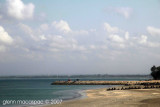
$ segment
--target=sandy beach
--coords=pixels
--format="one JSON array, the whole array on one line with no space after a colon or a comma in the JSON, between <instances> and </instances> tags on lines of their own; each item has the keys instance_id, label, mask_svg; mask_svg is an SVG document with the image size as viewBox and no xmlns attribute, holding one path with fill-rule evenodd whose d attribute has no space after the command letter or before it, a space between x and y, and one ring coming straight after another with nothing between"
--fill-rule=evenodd
<instances>
[{"instance_id":1,"label":"sandy beach","mask_svg":"<svg viewBox=\"0 0 160 107\"><path fill-rule=\"evenodd\" d=\"M86 93L87 97L82 99L67 101L65 101L58 105L51 105L45 107L147 107L159 107L160 105L160 89L142 89L124 90L120 90L106 91L106 88L102 88L104 89L98 89L86 90Z\"/></svg>"}]
</instances>

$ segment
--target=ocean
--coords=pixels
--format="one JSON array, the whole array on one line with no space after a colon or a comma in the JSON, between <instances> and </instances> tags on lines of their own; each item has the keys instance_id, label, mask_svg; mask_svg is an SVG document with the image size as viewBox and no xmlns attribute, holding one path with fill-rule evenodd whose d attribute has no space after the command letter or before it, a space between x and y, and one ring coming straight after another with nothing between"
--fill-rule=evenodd
<instances>
[{"instance_id":1,"label":"ocean","mask_svg":"<svg viewBox=\"0 0 160 107\"><path fill-rule=\"evenodd\" d=\"M81 98L85 97L85 92L83 91L88 89L107 88L112 86L110 85L52 85L50 84L54 81L61 80L66 80L66 82L68 78L0 78L0 106L7 107L15 107L19 106L19 107L23 106L28 106L41 105L53 103L53 99L54 101L54 102L58 100L59 101L63 101L68 100ZM142 76L137 77L133 76L127 77L129 76L116 76L115 77L111 77L95 78L78 78L81 80L99 80L97 81L106 80L112 81L115 80L143 80L152 79L148 76L144 77L145 76L140 77ZM25 105L25 103L23 102L17 104L17 102L10 102L13 101L37 101L36 103L32 103ZM37 102L40 101L46 101L46 100L50 102L43 102L43 104ZM70 79L74 80L77 78L72 78Z\"/></svg>"}]
</instances>

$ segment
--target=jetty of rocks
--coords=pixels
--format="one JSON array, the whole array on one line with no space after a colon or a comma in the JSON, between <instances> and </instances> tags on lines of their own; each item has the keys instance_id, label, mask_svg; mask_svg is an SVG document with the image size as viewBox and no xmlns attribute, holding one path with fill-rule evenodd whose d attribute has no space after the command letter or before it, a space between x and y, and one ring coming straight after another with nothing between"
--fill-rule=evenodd
<instances>
[{"instance_id":1,"label":"jetty of rocks","mask_svg":"<svg viewBox=\"0 0 160 107\"><path fill-rule=\"evenodd\" d=\"M105 89L108 91L119 90L124 90L137 89L149 89L160 88L160 85L129 85L127 86L113 87Z\"/></svg>"},{"instance_id":2,"label":"jetty of rocks","mask_svg":"<svg viewBox=\"0 0 160 107\"><path fill-rule=\"evenodd\" d=\"M50 84L53 85L160 85L160 80L147 80L145 81L56 81Z\"/></svg>"}]
</instances>

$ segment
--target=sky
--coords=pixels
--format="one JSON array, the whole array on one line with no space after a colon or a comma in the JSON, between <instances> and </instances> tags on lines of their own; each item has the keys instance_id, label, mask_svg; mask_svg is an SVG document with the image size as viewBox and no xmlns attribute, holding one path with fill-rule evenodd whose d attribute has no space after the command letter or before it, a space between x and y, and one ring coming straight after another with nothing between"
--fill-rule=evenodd
<instances>
[{"instance_id":1,"label":"sky","mask_svg":"<svg viewBox=\"0 0 160 107\"><path fill-rule=\"evenodd\" d=\"M150 69L153 65L160 66L160 20L160 0L1 0L0 3L0 76L21 75L65 75L88 74L150 74Z\"/></svg>"}]
</instances>

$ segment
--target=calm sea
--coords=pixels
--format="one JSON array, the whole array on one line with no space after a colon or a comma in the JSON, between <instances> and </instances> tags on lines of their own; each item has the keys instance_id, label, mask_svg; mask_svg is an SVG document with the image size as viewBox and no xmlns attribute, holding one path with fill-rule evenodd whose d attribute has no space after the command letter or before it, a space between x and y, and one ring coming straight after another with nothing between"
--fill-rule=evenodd
<instances>
[{"instance_id":1,"label":"calm sea","mask_svg":"<svg viewBox=\"0 0 160 107\"><path fill-rule=\"evenodd\" d=\"M64 78L63 79L59 78L60 79L48 78L28 78L30 79L19 78L3 79L5 78L1 79L0 80L0 106L6 107L21 106L25 106L27 105L22 105L10 104L3 106L4 102L4 101L21 100L43 100L62 99L63 101L66 100L78 98L85 96L85 93L82 91L89 89L103 88L112 87L108 85L50 85L53 81L60 80L68 80ZM109 81L116 80L143 80L150 79L150 77L109 77L107 78L82 78L79 80L111 80Z\"/></svg>"}]
</instances>

